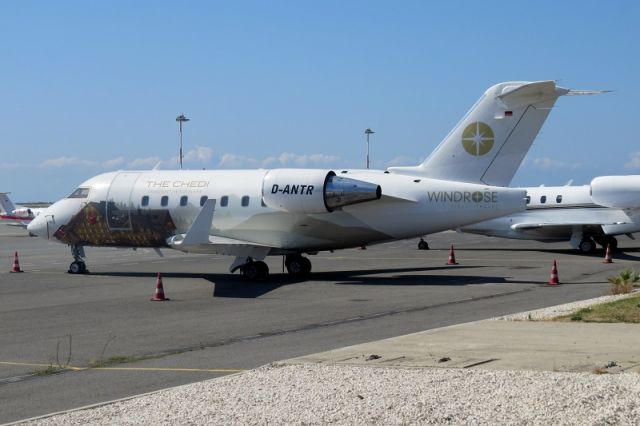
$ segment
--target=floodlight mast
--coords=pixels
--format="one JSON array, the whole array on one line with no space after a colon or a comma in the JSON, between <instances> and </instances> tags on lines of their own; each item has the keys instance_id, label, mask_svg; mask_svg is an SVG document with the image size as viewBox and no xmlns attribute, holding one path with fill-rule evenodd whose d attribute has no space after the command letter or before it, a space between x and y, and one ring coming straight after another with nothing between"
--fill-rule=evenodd
<instances>
[{"instance_id":1,"label":"floodlight mast","mask_svg":"<svg viewBox=\"0 0 640 426\"><path fill-rule=\"evenodd\" d=\"M180 169L182 170L183 166L183 123L184 123L191 120L187 118L186 118L184 114L180 114L176 119L177 122L179 122L180 141L179 156Z\"/></svg>"},{"instance_id":2,"label":"floodlight mast","mask_svg":"<svg viewBox=\"0 0 640 426\"><path fill-rule=\"evenodd\" d=\"M367 128L364 132L366 136L367 151L366 156L366 169L369 169L370 164L369 151L369 139L370 135L376 133L369 128Z\"/></svg>"}]
</instances>

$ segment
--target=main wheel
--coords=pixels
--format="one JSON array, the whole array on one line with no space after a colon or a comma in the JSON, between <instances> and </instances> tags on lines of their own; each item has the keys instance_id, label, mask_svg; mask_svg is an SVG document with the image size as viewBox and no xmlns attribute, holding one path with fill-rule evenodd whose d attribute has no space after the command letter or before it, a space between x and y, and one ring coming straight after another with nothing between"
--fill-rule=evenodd
<instances>
[{"instance_id":1,"label":"main wheel","mask_svg":"<svg viewBox=\"0 0 640 426\"><path fill-rule=\"evenodd\" d=\"M264 280L268 279L269 275L269 270L268 266L265 262L261 261L257 261L253 263L255 263L259 273L258 278L258 279L263 280Z\"/></svg>"},{"instance_id":2,"label":"main wheel","mask_svg":"<svg viewBox=\"0 0 640 426\"><path fill-rule=\"evenodd\" d=\"M286 267L288 272L292 275L297 276L303 276L309 274L311 270L311 263L308 259L304 257L299 255L293 256L288 256L285 262Z\"/></svg>"},{"instance_id":3,"label":"main wheel","mask_svg":"<svg viewBox=\"0 0 640 426\"><path fill-rule=\"evenodd\" d=\"M578 247L579 251L586 254L595 251L596 246L595 242L591 239L584 239L579 243Z\"/></svg>"},{"instance_id":4,"label":"main wheel","mask_svg":"<svg viewBox=\"0 0 640 426\"><path fill-rule=\"evenodd\" d=\"M429 250L429 246L427 242L425 240L421 239L418 244L418 249L421 250Z\"/></svg>"},{"instance_id":5,"label":"main wheel","mask_svg":"<svg viewBox=\"0 0 640 426\"><path fill-rule=\"evenodd\" d=\"M262 261L254 261L246 263L242 268L243 275L250 280L260 280L267 279L269 274L269 270L267 264Z\"/></svg>"}]
</instances>

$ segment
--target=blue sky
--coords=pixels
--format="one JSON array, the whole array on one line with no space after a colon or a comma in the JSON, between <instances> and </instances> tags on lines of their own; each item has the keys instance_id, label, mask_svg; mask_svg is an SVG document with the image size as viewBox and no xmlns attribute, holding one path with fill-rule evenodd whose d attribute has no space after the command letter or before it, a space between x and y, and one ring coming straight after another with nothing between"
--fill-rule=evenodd
<instances>
[{"instance_id":1,"label":"blue sky","mask_svg":"<svg viewBox=\"0 0 640 426\"><path fill-rule=\"evenodd\" d=\"M0 3L0 190L11 191L16 201L56 200L70 193L82 181L105 170L150 168L162 160L161 168L177 168L178 128L174 118L182 112L191 119L184 132L185 168L319 167L364 167L365 155L364 129L370 127L376 132L371 139L372 168L421 163L487 88L500 81L557 79L565 87L580 89L613 89L613 93L590 97L561 97L512 183L523 186L589 182L593 176L612 174L640 174L640 142L636 137L640 67L640 7L635 2L541 1L531 2L313 1L165 1L54 2L26 1Z\"/></svg>"}]
</instances>

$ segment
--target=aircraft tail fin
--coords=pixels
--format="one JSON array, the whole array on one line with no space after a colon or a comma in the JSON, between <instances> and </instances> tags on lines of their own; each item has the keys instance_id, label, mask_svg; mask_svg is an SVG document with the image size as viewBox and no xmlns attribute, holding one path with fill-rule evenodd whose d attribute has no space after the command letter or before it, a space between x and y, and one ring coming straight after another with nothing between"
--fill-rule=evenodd
<instances>
[{"instance_id":1,"label":"aircraft tail fin","mask_svg":"<svg viewBox=\"0 0 640 426\"><path fill-rule=\"evenodd\" d=\"M0 192L0 213L9 214L10 214L15 211L16 207L9 197L8 196L9 192Z\"/></svg>"},{"instance_id":2,"label":"aircraft tail fin","mask_svg":"<svg viewBox=\"0 0 640 426\"><path fill-rule=\"evenodd\" d=\"M506 82L497 84L488 89L479 100L421 165L413 167L389 167L389 172L415 175L438 179L502 186L508 186L559 96L602 93L602 91L575 91L558 87L554 81L538 81L536 82Z\"/></svg>"}]
</instances>

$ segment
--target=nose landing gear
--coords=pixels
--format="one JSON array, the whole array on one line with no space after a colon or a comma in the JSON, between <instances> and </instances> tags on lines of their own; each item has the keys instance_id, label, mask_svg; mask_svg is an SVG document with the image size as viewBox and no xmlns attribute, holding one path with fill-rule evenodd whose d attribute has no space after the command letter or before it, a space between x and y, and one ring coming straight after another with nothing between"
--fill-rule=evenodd
<instances>
[{"instance_id":1,"label":"nose landing gear","mask_svg":"<svg viewBox=\"0 0 640 426\"><path fill-rule=\"evenodd\" d=\"M69 268L68 273L73 274L84 274L89 272L86 267L84 260L85 254L83 246L71 245L71 251L74 261L70 264Z\"/></svg>"}]
</instances>

